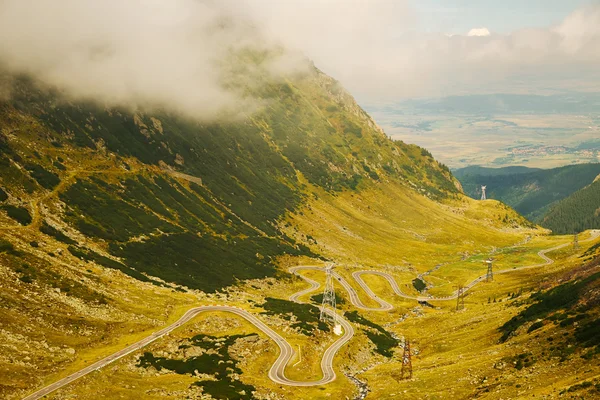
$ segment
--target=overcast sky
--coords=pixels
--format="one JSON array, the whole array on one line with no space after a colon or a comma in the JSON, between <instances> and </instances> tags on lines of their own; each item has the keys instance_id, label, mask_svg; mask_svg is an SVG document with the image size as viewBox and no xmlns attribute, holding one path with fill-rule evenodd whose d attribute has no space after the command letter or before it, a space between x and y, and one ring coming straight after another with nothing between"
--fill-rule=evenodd
<instances>
[{"instance_id":1,"label":"overcast sky","mask_svg":"<svg viewBox=\"0 0 600 400\"><path fill-rule=\"evenodd\" d=\"M305 54L320 68L337 79L364 104L400 100L405 98L489 92L546 93L553 90L600 90L600 0L256 0L0 0L0 67L32 74L46 82L63 88L78 97L94 98L112 105L139 104L171 105L192 114L216 115L224 108L247 108L237 94L222 86L222 59L228 52L248 45L272 47L276 43ZM299 56L276 59L271 68L279 74L302 67Z\"/></svg>"}]
</instances>

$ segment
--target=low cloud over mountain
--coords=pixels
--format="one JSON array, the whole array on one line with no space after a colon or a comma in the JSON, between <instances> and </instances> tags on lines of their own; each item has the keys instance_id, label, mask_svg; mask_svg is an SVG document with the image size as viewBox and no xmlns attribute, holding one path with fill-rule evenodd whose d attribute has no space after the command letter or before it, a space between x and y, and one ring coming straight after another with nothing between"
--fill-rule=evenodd
<instances>
[{"instance_id":1,"label":"low cloud over mountain","mask_svg":"<svg viewBox=\"0 0 600 400\"><path fill-rule=\"evenodd\" d=\"M285 1L259 0L234 1L190 0L102 0L5 0L0 3L0 66L12 72L27 73L64 90L73 97L95 99L110 105L168 107L202 118L212 118L225 110L250 112L258 103L237 92L225 82L231 66L223 61L231 52L249 45L255 48L273 48L278 45L305 55L314 60L317 66L338 79L364 102L415 96L428 96L493 91L534 91L541 88L572 89L599 89L597 71L600 65L600 5L596 3L576 11L556 26L519 30L502 36L480 28L461 35L418 32L416 22L417 14L406 1L291 0ZM267 69L285 73L307 66L303 58L289 54L268 61Z\"/></svg>"},{"instance_id":2,"label":"low cloud over mountain","mask_svg":"<svg viewBox=\"0 0 600 400\"><path fill-rule=\"evenodd\" d=\"M3 0L0 4L0 68L11 73L25 73L62 90L70 97L96 100L111 106L142 107L160 107L209 120L224 112L248 112L256 106L256 101L240 94L245 84L251 84L249 73L234 77L250 80L227 86L233 72L228 57L240 49L250 46L255 49L273 49L273 43L260 34L258 27L237 7L235 1L155 0L58 0ZM287 72L303 66L307 62L288 53L271 59L264 67L274 73Z\"/></svg>"}]
</instances>

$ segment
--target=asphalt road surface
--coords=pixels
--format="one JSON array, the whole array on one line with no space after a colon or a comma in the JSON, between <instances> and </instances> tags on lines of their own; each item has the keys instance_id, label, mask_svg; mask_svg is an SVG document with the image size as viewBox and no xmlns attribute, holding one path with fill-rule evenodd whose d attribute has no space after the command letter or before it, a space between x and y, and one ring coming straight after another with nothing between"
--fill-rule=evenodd
<instances>
[{"instance_id":1,"label":"asphalt road surface","mask_svg":"<svg viewBox=\"0 0 600 400\"><path fill-rule=\"evenodd\" d=\"M24 398L24 400L32 400L39 399L56 390L94 371L104 367L113 362L131 353L139 350L183 325L199 314L205 312L229 312L242 317L254 325L272 339L280 347L280 353L269 372L269 378L279 384L291 386L315 386L327 384L335 380L336 376L333 366L333 360L338 350L348 342L354 336L354 330L351 324L338 315L337 320L343 328L343 333L325 352L321 362L322 378L316 381L295 381L286 377L285 370L288 363L295 353L291 345L282 337L254 315L240 308L229 306L212 305L197 307L189 310L175 323L103 359Z\"/></svg>"}]
</instances>

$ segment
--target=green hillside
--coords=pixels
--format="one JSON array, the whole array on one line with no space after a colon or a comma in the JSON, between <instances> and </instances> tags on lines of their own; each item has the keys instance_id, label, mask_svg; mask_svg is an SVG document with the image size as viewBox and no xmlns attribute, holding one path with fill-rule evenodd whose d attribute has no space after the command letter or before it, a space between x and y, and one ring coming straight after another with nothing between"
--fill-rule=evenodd
<instances>
[{"instance_id":1,"label":"green hillside","mask_svg":"<svg viewBox=\"0 0 600 400\"><path fill-rule=\"evenodd\" d=\"M288 272L291 265L321 265L330 260L367 306L377 306L352 277L357 270L389 271L408 295L419 295L411 283L420 276L432 296L451 296L457 286L468 284L486 272L482 261L493 253L497 269L509 271L469 292L467 309L456 313L456 301L431 301L432 308L396 295L380 276L364 277L369 287L395 306L390 312L358 312L345 291L336 292L339 308L355 327L355 335L333 360L338 379L326 386L333 399L344 399L357 388L342 372L357 374L378 399L405 392L408 398L421 398L424 390L443 393L449 383L438 381L441 373L457 378L474 365L486 376L499 376L489 355L493 345L497 360L518 356L512 346L520 337L500 345L500 328L523 310L490 300L510 296L513 302L539 285L540 269L519 268L539 264L539 252L572 239L546 235L505 204L494 200L478 201L466 197L448 169L420 147L389 139L336 81L316 70L278 81L265 76L253 93L264 101L252 115L208 123L161 111L148 112L114 109L62 97L59 92L22 77L15 78L12 98L0 104L0 344L4 347L0 360L0 398L20 399L170 325L195 306L213 304L235 306L257 316L302 354L285 368L290 380L319 380L323 350L332 342L332 334L317 322L318 308L290 301L290 295L306 288L306 282ZM271 382L268 371L280 350L248 321L228 313L207 311L149 345L56 391L50 398L198 398L208 393L220 398L268 398L322 398L324 386L293 388ZM415 374L419 381L389 379L400 368L401 338L410 338L415 348ZM550 279L574 261L571 249L554 255L556 271L544 270ZM457 399L474 392L470 382L451 379ZM504 398L515 397L515 383L505 386ZM307 276L323 284L324 274L309 270ZM582 235L582 253L594 244ZM466 326L483 340L476 340L464 334ZM579 363L578 352L566 361ZM539 390L541 379L531 383ZM463 355L469 362L455 362Z\"/></svg>"},{"instance_id":2,"label":"green hillside","mask_svg":"<svg viewBox=\"0 0 600 400\"><path fill-rule=\"evenodd\" d=\"M493 169L474 167L455 171L455 175L461 183L466 194L474 198L481 198L481 186L487 186L487 197L504 202L529 219L545 226L545 215L553 204L569 196L593 182L600 173L600 164L582 164L546 170L525 170L519 167L512 167Z\"/></svg>"},{"instance_id":3,"label":"green hillside","mask_svg":"<svg viewBox=\"0 0 600 400\"><path fill-rule=\"evenodd\" d=\"M2 125L0 169L4 216L14 224L40 228L46 219L56 221L58 232L81 239L71 242L70 253L96 259L96 253L84 245L87 240L101 241L105 251L121 260L128 267L118 267L134 277L140 272L196 289L213 291L232 284L238 279L259 278L275 274L273 258L284 254L318 256L281 231L277 224L288 212L292 211L316 188L333 193L365 187L388 181L404 184L409 182L432 198L439 199L458 193L448 169L435 161L425 150L388 139L337 82L315 69L310 73L286 82L270 80L266 75L257 93L269 106L240 122L200 123L176 115L158 112L149 114L107 109L88 103L63 102L54 90L37 88L27 77L15 80L11 101L0 105L0 119ZM44 220L30 200L53 195L65 206L58 211L57 201Z\"/></svg>"},{"instance_id":4,"label":"green hillside","mask_svg":"<svg viewBox=\"0 0 600 400\"><path fill-rule=\"evenodd\" d=\"M567 198L559 202L552 206L541 222L546 227L559 234L578 233L588 229L600 229L600 180L596 180L594 183L576 192Z\"/></svg>"},{"instance_id":5,"label":"green hillside","mask_svg":"<svg viewBox=\"0 0 600 400\"><path fill-rule=\"evenodd\" d=\"M249 116L205 123L165 111L145 112L111 108L63 97L59 91L22 76L12 79L11 98L0 103L0 291L2 343L18 342L0 359L0 397L18 398L31 389L137 340L178 318L199 301L241 305L264 304L266 294L285 301L290 291L280 285L296 285L284 267L301 262L359 262L369 265L413 265L418 271L427 271L432 263L459 259L464 252L483 253L518 242L533 231L527 222L499 202L474 202L464 196L448 168L434 160L427 150L390 139L335 80L316 70L283 80L262 76L253 93L264 105ZM254 296L256 303L242 301L245 296ZM26 357L29 367L15 366Z\"/></svg>"},{"instance_id":6,"label":"green hillside","mask_svg":"<svg viewBox=\"0 0 600 400\"><path fill-rule=\"evenodd\" d=\"M580 347L588 351L581 357L590 360L596 354L600 353L600 338L597 334L600 327L600 314L597 306L599 298L597 289L600 284L600 273L594 271L600 264L600 258L596 257L570 271L559 280L564 283L553 287L548 290L540 291L531 296L530 300L519 314L500 327L499 331L503 334L500 341L505 342L518 335L519 328L528 324L527 334L546 327L544 337L554 330L567 330L561 334L558 341L553 343L552 352L545 357L550 359L559 355L563 361L572 352L571 348ZM524 333L522 328L519 333Z\"/></svg>"}]
</instances>

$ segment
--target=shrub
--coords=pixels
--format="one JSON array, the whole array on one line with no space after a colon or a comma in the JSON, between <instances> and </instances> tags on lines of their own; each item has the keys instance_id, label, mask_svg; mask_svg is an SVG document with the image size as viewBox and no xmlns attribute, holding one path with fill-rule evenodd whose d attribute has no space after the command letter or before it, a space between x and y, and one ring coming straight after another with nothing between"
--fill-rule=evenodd
<instances>
[{"instance_id":1,"label":"shrub","mask_svg":"<svg viewBox=\"0 0 600 400\"><path fill-rule=\"evenodd\" d=\"M264 303L260 306L266 310L262 314L271 315L278 315L288 321L292 319L292 315L296 317L297 322L292 324L291 327L300 329L303 334L310 336L314 335L315 328L324 331L328 331L330 326L320 321L320 311L318 307L310 304L303 304L281 299L270 298L266 298Z\"/></svg>"},{"instance_id":2,"label":"shrub","mask_svg":"<svg viewBox=\"0 0 600 400\"><path fill-rule=\"evenodd\" d=\"M344 314L349 321L374 329L376 332L365 330L367 336L376 347L376 352L386 357L393 357L393 350L398 344L398 340L396 339L387 331L381 326L363 317L356 311L352 311Z\"/></svg>"},{"instance_id":3,"label":"shrub","mask_svg":"<svg viewBox=\"0 0 600 400\"><path fill-rule=\"evenodd\" d=\"M0 253L12 253L16 250L15 249L12 243L3 239L0 239Z\"/></svg>"},{"instance_id":4,"label":"shrub","mask_svg":"<svg viewBox=\"0 0 600 400\"><path fill-rule=\"evenodd\" d=\"M8 216L18 222L22 225L28 225L32 222L32 218L28 210L25 208L12 205L5 205L0 208L6 211Z\"/></svg>"},{"instance_id":5,"label":"shrub","mask_svg":"<svg viewBox=\"0 0 600 400\"><path fill-rule=\"evenodd\" d=\"M349 133L359 138L362 138L362 129L360 126L353 122L349 120L345 120L344 123L344 131L345 133Z\"/></svg>"},{"instance_id":6,"label":"shrub","mask_svg":"<svg viewBox=\"0 0 600 400\"><path fill-rule=\"evenodd\" d=\"M55 174L45 169L41 166L37 164L26 164L25 167L30 173L33 178L43 187L50 190L57 186L60 182L60 178Z\"/></svg>"},{"instance_id":7,"label":"shrub","mask_svg":"<svg viewBox=\"0 0 600 400\"><path fill-rule=\"evenodd\" d=\"M153 367L160 371L164 368L177 374L193 376L197 373L213 375L219 379L215 381L198 381L193 384L202 387L204 392L216 399L239 400L250 400L254 398L252 394L256 389L252 386L244 384L239 380L232 377L232 373L242 374L242 370L238 366L238 361L229 355L229 349L238 338L245 337L242 335L228 336L221 338L205 335L198 335L190 339L191 345L180 345L179 348L200 347L207 350L212 350L212 352L181 359L175 359L163 357L155 357L151 352L145 352L138 360L138 367L146 368Z\"/></svg>"},{"instance_id":8,"label":"shrub","mask_svg":"<svg viewBox=\"0 0 600 400\"><path fill-rule=\"evenodd\" d=\"M544 325L543 321L538 321L534 323L528 328L527 332L530 333L544 326Z\"/></svg>"},{"instance_id":9,"label":"shrub","mask_svg":"<svg viewBox=\"0 0 600 400\"><path fill-rule=\"evenodd\" d=\"M414 287L417 291L421 292L426 289L427 286L426 285L424 281L418 278L412 281L412 283Z\"/></svg>"},{"instance_id":10,"label":"shrub","mask_svg":"<svg viewBox=\"0 0 600 400\"><path fill-rule=\"evenodd\" d=\"M60 231L44 222L40 228L40 231L45 234L53 237L57 240L68 245L77 244L77 242L70 238Z\"/></svg>"}]
</instances>

